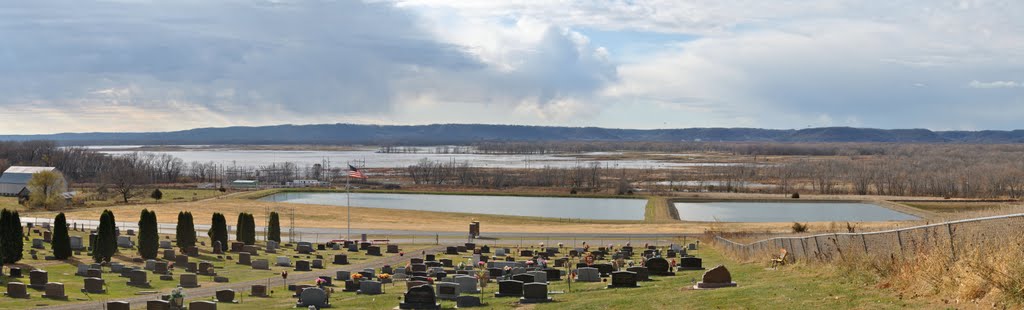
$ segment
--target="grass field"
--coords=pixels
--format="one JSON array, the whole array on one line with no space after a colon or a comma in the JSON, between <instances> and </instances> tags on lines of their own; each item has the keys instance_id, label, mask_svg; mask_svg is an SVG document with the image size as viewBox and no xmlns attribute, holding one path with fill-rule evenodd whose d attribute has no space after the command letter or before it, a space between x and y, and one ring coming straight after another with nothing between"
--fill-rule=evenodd
<instances>
[{"instance_id":1,"label":"grass field","mask_svg":"<svg viewBox=\"0 0 1024 310\"><path fill-rule=\"evenodd\" d=\"M108 290L107 294L87 294L80 291L84 286L84 277L74 275L79 262L89 264L94 261L85 252L66 261L47 261L42 259L51 253L48 243L44 250L36 250L38 259L34 261L28 253L32 242L25 242L25 258L17 265L22 268L24 277L16 280L28 284L28 271L34 269L48 270L49 282L60 282L65 284L65 293L69 297L69 301L58 301L40 298L44 291L29 289L32 298L27 300L22 299L0 298L0 309L25 308L46 305L56 305L93 300L114 300L152 292L167 292L178 285L178 275L185 273L182 267L176 268L174 281L161 281L157 275L150 273L148 277L152 287L146 288L127 286L128 278L122 278L106 269L103 275ZM277 278L280 272L286 270L292 273L292 268L271 266L271 270L254 270L250 266L237 264L237 253L227 253L219 256L212 254L210 246L200 246L200 257L190 258L190 262L207 261L213 263L219 276L229 277L231 283L270 278ZM334 253L345 253L352 264L380 258L366 255L362 252L332 251L319 251L325 258L325 266L331 268L330 259ZM130 266L142 266L142 263L134 263L131 259L139 257L134 249L122 249L112 260ZM290 248L281 247L276 255L260 251L259 256L252 256L251 260L266 259L273 264L277 256L283 255L287 256L298 255ZM213 277L199 275L198 280L203 287L215 287L223 284L213 282ZM415 251L428 245L402 245L403 251ZM83 236L86 243L88 239L85 232L70 231L71 235ZM13 280L5 276L0 276L0 281L6 283ZM212 244L208 238L199 238L208 245ZM316 259L308 255L301 255L302 259ZM266 244L261 241L256 243L262 248ZM382 257L394 256L397 254L386 254ZM162 254L158 254L158 258L162 258ZM293 263L298 258L292 258ZM228 261L227 256L233 257Z\"/></svg>"},{"instance_id":2,"label":"grass field","mask_svg":"<svg viewBox=\"0 0 1024 310\"><path fill-rule=\"evenodd\" d=\"M564 281L550 282L549 291L563 292L549 295L556 301L546 304L521 305L513 298L497 298L493 296L498 286L492 282L483 292L483 301L488 309L675 309L684 308L707 309L889 309L929 307L924 301L906 301L889 291L875 288L869 283L847 278L832 271L804 266L789 266L776 270L766 270L762 264L741 264L730 261L714 249L707 248L693 252L704 259L705 268L724 263L730 270L739 287L711 290L691 290L694 281L699 281L703 271L691 271L679 272L673 277L654 277L654 281L640 283L641 288L621 289L607 289L608 283L573 283L571 287ZM390 309L397 306L405 288L402 282L387 286L386 294L371 296L340 292L340 288L330 296L333 307L347 309ZM294 307L296 299L279 293L272 298L260 298L248 297L242 304L218 304L219 308L229 309L280 308ZM441 301L443 309L454 309L455 303L451 301Z\"/></svg>"},{"instance_id":3,"label":"grass field","mask_svg":"<svg viewBox=\"0 0 1024 310\"><path fill-rule=\"evenodd\" d=\"M157 204L196 201L212 198L225 195L216 189L169 189L160 188L163 195L161 200L155 200L149 196L154 189L145 189L140 191L140 194L129 199L129 204ZM79 195L86 200L86 206L91 207L100 207L124 204L122 197L116 194L111 194L105 199L98 199L96 192L89 190L80 191Z\"/></svg>"}]
</instances>

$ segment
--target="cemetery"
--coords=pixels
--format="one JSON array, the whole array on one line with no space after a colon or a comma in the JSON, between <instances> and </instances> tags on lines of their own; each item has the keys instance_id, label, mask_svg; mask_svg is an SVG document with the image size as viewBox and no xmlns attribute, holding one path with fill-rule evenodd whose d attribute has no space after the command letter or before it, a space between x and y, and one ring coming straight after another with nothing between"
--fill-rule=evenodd
<instances>
[{"instance_id":1,"label":"cemetery","mask_svg":"<svg viewBox=\"0 0 1024 310\"><path fill-rule=\"evenodd\" d=\"M49 229L25 228L24 248L35 255L24 257L16 266L7 266L0 278L5 289L0 308L26 308L71 305L95 305L101 299L107 309L127 309L127 301L153 309L171 309L177 305L187 305L191 309L236 309L343 308L387 309L516 308L526 306L539 309L570 308L630 308L636 305L660 305L667 308L681 300L708 302L709 307L730 306L730 298L754 298L763 292L788 287L804 287L809 300L827 292L810 289L823 285L815 273L791 268L772 270L757 263L737 261L724 256L720 249L692 239L659 240L657 244L639 244L634 240L602 240L600 247L582 244L523 244L521 240L482 239L458 242L447 238L444 242L394 243L378 240L340 240L336 243L255 241L249 244L234 240L223 242L200 235L195 245L181 250L174 235L159 235L159 247L154 258L143 259L138 248L144 242L138 232L131 238L113 238L119 251L108 263L96 264L89 255L97 238L92 228L74 227L68 231L78 250L67 260L54 260L50 242L37 238ZM871 298L894 303L878 292L857 292L856 298ZM791 281L774 281L782 275Z\"/></svg>"}]
</instances>

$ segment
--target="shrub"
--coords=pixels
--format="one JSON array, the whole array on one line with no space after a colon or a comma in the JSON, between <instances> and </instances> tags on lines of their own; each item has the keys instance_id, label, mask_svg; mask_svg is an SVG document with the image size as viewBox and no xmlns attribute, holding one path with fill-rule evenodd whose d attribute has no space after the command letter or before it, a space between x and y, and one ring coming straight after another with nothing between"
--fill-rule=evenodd
<instances>
[{"instance_id":1,"label":"shrub","mask_svg":"<svg viewBox=\"0 0 1024 310\"><path fill-rule=\"evenodd\" d=\"M177 225L176 228L176 235L177 245L183 252L187 249L195 245L197 240L192 213L183 211L179 212Z\"/></svg>"},{"instance_id":2,"label":"shrub","mask_svg":"<svg viewBox=\"0 0 1024 310\"><path fill-rule=\"evenodd\" d=\"M55 217L51 247L54 257L61 260L66 259L72 256L72 252L70 246L70 241L66 219L64 213L60 213Z\"/></svg>"},{"instance_id":3,"label":"shrub","mask_svg":"<svg viewBox=\"0 0 1024 310\"><path fill-rule=\"evenodd\" d=\"M95 238L95 244L92 244L92 257L97 262L109 261L113 254L117 252L117 247L115 233L116 224L114 214L108 210L104 210L101 216L99 226L97 229L97 235Z\"/></svg>"},{"instance_id":4,"label":"shrub","mask_svg":"<svg viewBox=\"0 0 1024 310\"><path fill-rule=\"evenodd\" d=\"M139 223L138 251L141 257L145 259L156 259L159 247L159 239L156 213L145 208L141 213Z\"/></svg>"},{"instance_id":5,"label":"shrub","mask_svg":"<svg viewBox=\"0 0 1024 310\"><path fill-rule=\"evenodd\" d=\"M802 224L798 222L794 222L792 226L792 231L795 233L800 233L807 232L808 230L808 226L806 223Z\"/></svg>"},{"instance_id":6,"label":"shrub","mask_svg":"<svg viewBox=\"0 0 1024 310\"><path fill-rule=\"evenodd\" d=\"M161 190L160 192L160 189L154 189L154 190L150 195L150 197L157 201L161 200L163 198L163 194Z\"/></svg>"},{"instance_id":7,"label":"shrub","mask_svg":"<svg viewBox=\"0 0 1024 310\"><path fill-rule=\"evenodd\" d=\"M281 232L280 228L280 224L279 215L277 212L271 212L270 215L267 239L275 241L279 243L281 242L280 232Z\"/></svg>"}]
</instances>

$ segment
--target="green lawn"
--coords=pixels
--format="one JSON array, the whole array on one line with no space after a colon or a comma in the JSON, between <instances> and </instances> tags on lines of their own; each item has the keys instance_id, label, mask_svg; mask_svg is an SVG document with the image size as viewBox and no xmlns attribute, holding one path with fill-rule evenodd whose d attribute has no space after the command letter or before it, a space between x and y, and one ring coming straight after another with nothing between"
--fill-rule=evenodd
<instances>
[{"instance_id":1,"label":"green lawn","mask_svg":"<svg viewBox=\"0 0 1024 310\"><path fill-rule=\"evenodd\" d=\"M701 278L702 271L679 272L675 277L654 277L655 281L641 283L642 287L630 289L606 289L607 283L573 283L570 291L566 282L551 283L549 290L565 292L549 295L555 299L554 303L526 306L527 309L671 309L687 308L708 309L885 309L929 307L919 301L902 301L889 291L875 288L868 284L809 266L790 266L775 270L766 270L763 264L739 264L726 259L713 249L706 248L694 253L703 258L707 268L726 263L739 287L710 290L692 290L693 283ZM405 291L404 283L398 282L393 285L386 285L386 295L367 296L341 292L339 287L331 296L332 306L347 309L391 309L398 305L399 299ZM222 309L284 308L294 307L295 299L278 288L276 295L270 298L246 297L242 304L219 304ZM497 289L497 284L493 283L484 290L483 299L488 308L501 309L520 308L515 298L496 298L492 296ZM451 309L456 305L451 301L442 301L442 308Z\"/></svg>"},{"instance_id":2,"label":"green lawn","mask_svg":"<svg viewBox=\"0 0 1024 310\"><path fill-rule=\"evenodd\" d=\"M49 282L60 282L65 284L65 293L69 297L69 301L58 301L41 298L43 290L28 289L32 299L15 299L0 297L0 309L21 308L29 308L45 305L55 305L92 300L114 300L133 296L146 291L157 291L165 293L179 284L178 275L184 272L184 268L177 268L173 281L161 281L157 275L150 273L147 279L151 281L152 288L143 288L127 286L128 278L122 278L105 267L103 276L109 291L105 294L87 294L80 292L84 285L84 277L75 276L78 262L92 263L92 259L85 253L67 261L46 261L42 259L51 253L48 243L45 250L36 250L39 260L33 260L28 254L31 248L31 240L25 243L25 257L19 264L25 277L13 280L29 284L28 271L34 268L48 270ZM250 266L237 264L237 253L228 253L220 258L210 253L210 246L200 246L200 256L189 260L196 262L203 260L213 262L219 276L227 276L231 282L239 282L278 277L281 271L286 270L292 273L292 268L271 266L271 270L254 270ZM330 251L317 251L324 256L326 268L335 268L330 263L335 252L347 254L350 263L354 264L381 257L367 256L364 252ZM254 256L251 260L266 259L273 265L277 256L290 256L297 255L291 248L281 247L276 255L260 251L260 256ZM133 263L132 258L138 257L134 249L120 249L120 253L113 260L127 265L142 266L142 263ZM219 286L223 284L213 282L213 277L199 275L198 280L203 287ZM429 246L428 245L402 245L403 250L410 251ZM80 235L88 242L84 232L71 231L71 235ZM4 283L11 281L7 276L0 276L0 280ZM211 244L208 238L200 238L200 241L205 241L207 245ZM265 244L261 241L256 243L262 248ZM316 259L315 255L309 255L309 260ZM398 254L386 254L383 257L393 256ZM226 260L227 256L231 256L233 260ZM40 237L33 235L30 239ZM1 290L6 291L5 284ZM301 259L307 259L305 254ZM292 258L293 263L298 259Z\"/></svg>"},{"instance_id":3,"label":"green lawn","mask_svg":"<svg viewBox=\"0 0 1024 310\"><path fill-rule=\"evenodd\" d=\"M213 189L160 189L163 195L161 200L155 200L149 196L154 189L142 189L138 195L129 199L129 204L143 204L166 203L183 202L200 200L217 197L225 194L217 190ZM78 195L87 199L86 206L93 207L97 207L108 206L118 204L123 204L123 200L121 196L117 195L116 193L108 195L107 199L98 200L93 198L97 194L92 190L81 190Z\"/></svg>"}]
</instances>

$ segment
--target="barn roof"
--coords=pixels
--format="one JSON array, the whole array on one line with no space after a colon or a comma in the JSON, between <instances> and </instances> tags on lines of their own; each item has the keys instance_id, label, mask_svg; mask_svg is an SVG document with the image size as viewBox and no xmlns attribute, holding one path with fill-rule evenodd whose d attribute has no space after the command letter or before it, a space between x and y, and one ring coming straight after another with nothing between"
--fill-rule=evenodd
<instances>
[{"instance_id":1,"label":"barn roof","mask_svg":"<svg viewBox=\"0 0 1024 310\"><path fill-rule=\"evenodd\" d=\"M34 173L46 171L53 171L57 169L54 167L43 167L21 166L12 166L5 171L0 177L0 183L16 184L26 185Z\"/></svg>"}]
</instances>

